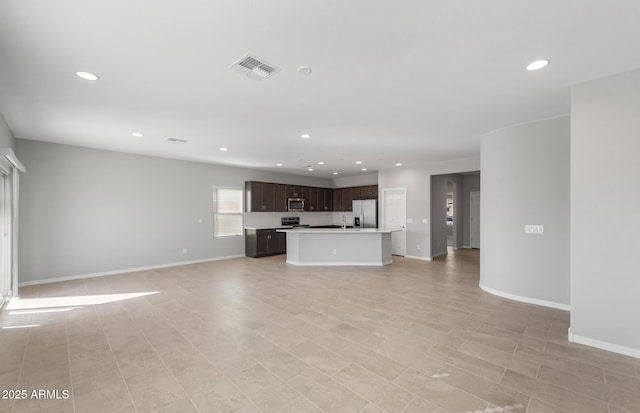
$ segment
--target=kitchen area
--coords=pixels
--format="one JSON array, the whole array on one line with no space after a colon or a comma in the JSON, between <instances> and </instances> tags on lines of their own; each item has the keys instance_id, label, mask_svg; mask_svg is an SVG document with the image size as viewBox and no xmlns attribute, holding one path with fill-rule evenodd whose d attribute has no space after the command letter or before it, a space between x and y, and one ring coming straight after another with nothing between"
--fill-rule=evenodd
<instances>
[{"instance_id":1,"label":"kitchen area","mask_svg":"<svg viewBox=\"0 0 640 413\"><path fill-rule=\"evenodd\" d=\"M390 243L392 230L378 230L378 185L371 185L342 188L325 188L250 181L245 183L245 255L254 258L273 255L287 254L287 263L297 265L385 265L391 263Z\"/></svg>"}]
</instances>

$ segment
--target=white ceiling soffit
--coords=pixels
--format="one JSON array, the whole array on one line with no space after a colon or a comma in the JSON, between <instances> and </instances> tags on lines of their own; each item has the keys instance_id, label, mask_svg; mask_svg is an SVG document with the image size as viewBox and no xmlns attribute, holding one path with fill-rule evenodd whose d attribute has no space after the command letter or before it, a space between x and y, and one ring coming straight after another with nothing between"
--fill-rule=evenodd
<instances>
[{"instance_id":1,"label":"white ceiling soffit","mask_svg":"<svg viewBox=\"0 0 640 413\"><path fill-rule=\"evenodd\" d=\"M280 70L272 65L267 63L262 59L247 53L238 60L228 67L231 70L242 74L252 79L260 81L272 76Z\"/></svg>"},{"instance_id":2,"label":"white ceiling soffit","mask_svg":"<svg viewBox=\"0 0 640 413\"><path fill-rule=\"evenodd\" d=\"M156 1L140 0L80 1L0 0L0 112L16 138L233 166L325 179L375 173L381 170L421 167L426 163L479 157L481 136L498 128L570 114L571 86L640 67L638 44L640 37L640 1L476 0L443 1L429 0L307 0L218 0ZM526 71L526 65L541 58L552 62L542 70ZM92 72L99 80L84 80L75 74L80 71ZM295 70L304 65L314 70L306 77ZM169 137L189 142L183 145L166 142ZM312 164L314 171L302 168Z\"/></svg>"}]
</instances>

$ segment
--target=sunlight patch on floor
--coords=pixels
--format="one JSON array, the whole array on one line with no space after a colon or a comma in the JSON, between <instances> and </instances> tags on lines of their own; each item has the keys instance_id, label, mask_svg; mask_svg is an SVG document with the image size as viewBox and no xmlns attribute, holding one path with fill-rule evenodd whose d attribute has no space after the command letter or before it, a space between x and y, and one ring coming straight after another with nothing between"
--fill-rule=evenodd
<instances>
[{"instance_id":1,"label":"sunlight patch on floor","mask_svg":"<svg viewBox=\"0 0 640 413\"><path fill-rule=\"evenodd\" d=\"M157 292L141 292L137 293L104 294L98 295L71 296L55 297L30 298L26 299L12 299L5 309L9 310L24 310L47 309L52 309L62 307L77 307L103 304L126 300L159 293Z\"/></svg>"}]
</instances>

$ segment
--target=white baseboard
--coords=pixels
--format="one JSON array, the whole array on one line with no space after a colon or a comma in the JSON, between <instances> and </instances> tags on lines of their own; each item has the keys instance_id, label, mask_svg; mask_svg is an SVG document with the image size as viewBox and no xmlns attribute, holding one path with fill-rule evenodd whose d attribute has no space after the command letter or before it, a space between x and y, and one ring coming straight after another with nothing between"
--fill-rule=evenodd
<instances>
[{"instance_id":1,"label":"white baseboard","mask_svg":"<svg viewBox=\"0 0 640 413\"><path fill-rule=\"evenodd\" d=\"M640 349L637 349L619 345L590 338L581 336L575 335L571 332L571 328L569 328L568 333L568 341L576 343L581 344L600 349L607 351L624 355L640 359Z\"/></svg>"},{"instance_id":2,"label":"white baseboard","mask_svg":"<svg viewBox=\"0 0 640 413\"><path fill-rule=\"evenodd\" d=\"M61 277L59 277L33 281L19 282L18 287L51 283L74 280L99 277L104 276L122 274L126 273L143 271L164 268L201 263L242 257L246 255L236 255L203 259L171 263L149 266L123 269L85 274Z\"/></svg>"},{"instance_id":3,"label":"white baseboard","mask_svg":"<svg viewBox=\"0 0 640 413\"><path fill-rule=\"evenodd\" d=\"M559 303L538 299L516 295L514 294L502 292L485 286L481 283L478 285L481 289L491 294L498 296L516 301L558 309L566 311L570 311L570 305L566 304Z\"/></svg>"},{"instance_id":4,"label":"white baseboard","mask_svg":"<svg viewBox=\"0 0 640 413\"><path fill-rule=\"evenodd\" d=\"M381 262L383 263L361 262L303 262L303 263L295 261L290 260L286 260L286 263L289 264L299 266L382 266L387 265L392 263L392 260Z\"/></svg>"},{"instance_id":5,"label":"white baseboard","mask_svg":"<svg viewBox=\"0 0 640 413\"><path fill-rule=\"evenodd\" d=\"M429 257L415 256L409 255L405 255L405 258L407 258L419 260L429 261L433 261L433 258Z\"/></svg>"}]
</instances>

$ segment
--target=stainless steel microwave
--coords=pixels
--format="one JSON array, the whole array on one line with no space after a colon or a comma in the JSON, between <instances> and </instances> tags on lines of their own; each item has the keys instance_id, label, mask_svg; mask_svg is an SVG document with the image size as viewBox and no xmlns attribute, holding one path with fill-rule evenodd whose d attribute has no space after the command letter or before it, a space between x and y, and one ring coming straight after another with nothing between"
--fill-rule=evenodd
<instances>
[{"instance_id":1,"label":"stainless steel microwave","mask_svg":"<svg viewBox=\"0 0 640 413\"><path fill-rule=\"evenodd\" d=\"M305 200L302 198L288 198L287 201L288 211L304 211L305 209Z\"/></svg>"}]
</instances>

